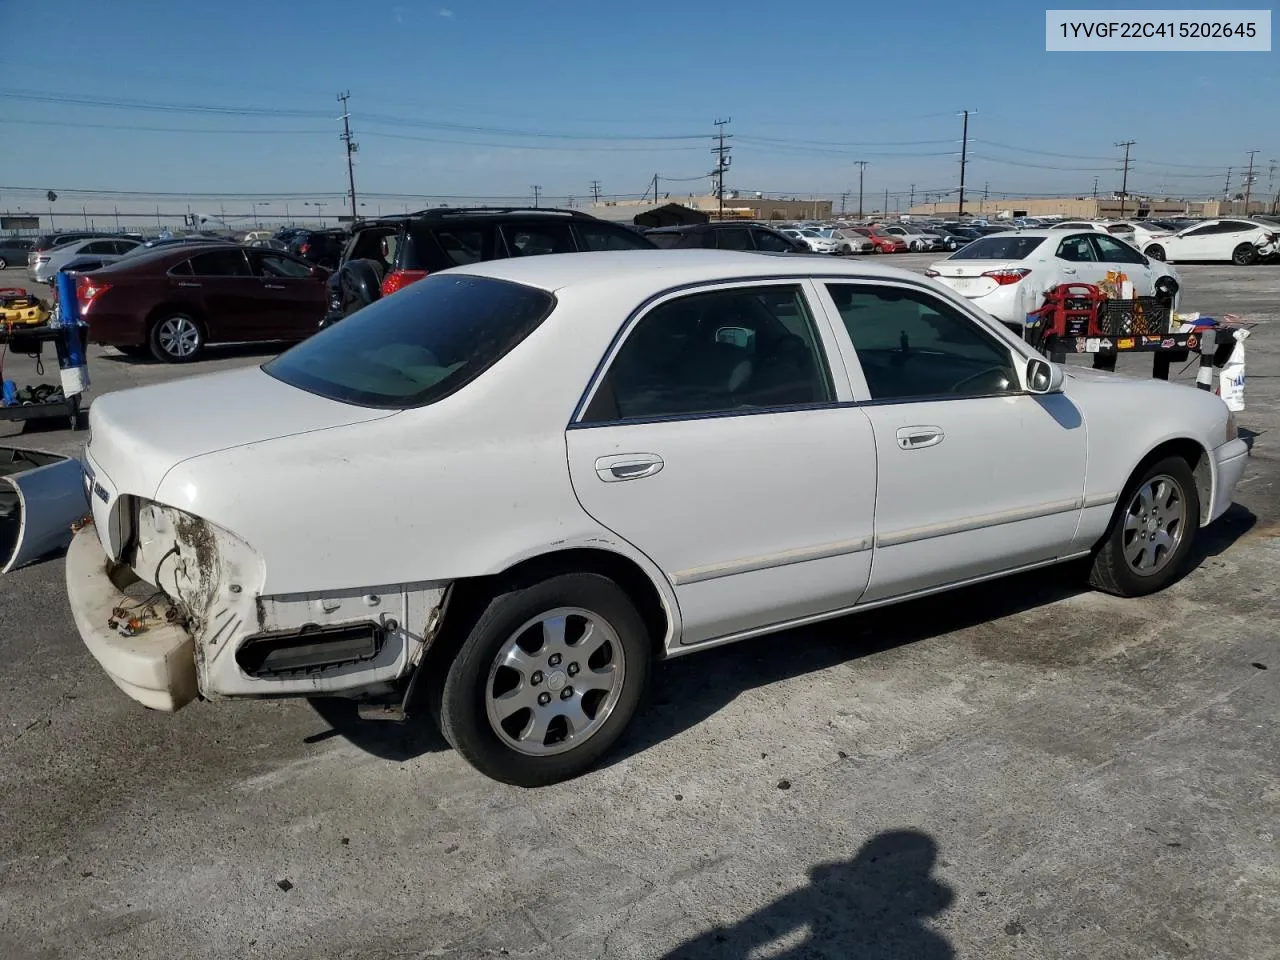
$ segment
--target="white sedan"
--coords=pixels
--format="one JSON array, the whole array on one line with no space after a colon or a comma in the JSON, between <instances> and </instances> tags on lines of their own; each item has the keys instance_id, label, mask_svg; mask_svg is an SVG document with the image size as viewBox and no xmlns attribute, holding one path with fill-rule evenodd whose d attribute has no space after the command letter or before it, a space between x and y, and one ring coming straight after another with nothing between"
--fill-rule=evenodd
<instances>
[{"instance_id":1,"label":"white sedan","mask_svg":"<svg viewBox=\"0 0 1280 960\"><path fill-rule=\"evenodd\" d=\"M811 251L817 253L827 253L832 254L839 253L842 245L840 241L832 237L824 235L814 228L782 229L784 234L808 246Z\"/></svg>"},{"instance_id":2,"label":"white sedan","mask_svg":"<svg viewBox=\"0 0 1280 960\"><path fill-rule=\"evenodd\" d=\"M488 261L434 274L257 367L109 394L93 403L84 466L94 523L76 535L65 562L70 605L84 642L119 687L140 703L170 712L192 700L342 695L424 722L435 715L448 741L480 771L505 782L538 786L581 773L602 756L631 720L654 661L1075 558L1091 558L1093 586L1126 597L1166 587L1184 568L1199 529L1226 511L1249 452L1220 398L1185 386L1077 370L1064 373L950 289L904 270L704 249L570 254Z\"/></svg>"},{"instance_id":3,"label":"white sedan","mask_svg":"<svg viewBox=\"0 0 1280 960\"><path fill-rule=\"evenodd\" d=\"M1156 260L1184 262L1189 261L1217 261L1245 265L1251 264L1259 260L1259 251L1273 252L1280 237L1280 226L1270 223L1238 219L1218 219L1196 224L1172 235L1156 239L1143 246L1143 253Z\"/></svg>"},{"instance_id":4,"label":"white sedan","mask_svg":"<svg viewBox=\"0 0 1280 960\"><path fill-rule=\"evenodd\" d=\"M1181 280L1173 267L1145 256L1132 246L1102 231L1075 232L1054 228L994 233L968 244L947 259L934 263L926 272L1014 330L1021 331L1028 314L1042 307L1045 293L1058 285L1076 282L1098 285L1111 278L1119 288L1131 283L1133 296L1153 296L1162 291L1173 297L1175 309L1180 295Z\"/></svg>"}]
</instances>

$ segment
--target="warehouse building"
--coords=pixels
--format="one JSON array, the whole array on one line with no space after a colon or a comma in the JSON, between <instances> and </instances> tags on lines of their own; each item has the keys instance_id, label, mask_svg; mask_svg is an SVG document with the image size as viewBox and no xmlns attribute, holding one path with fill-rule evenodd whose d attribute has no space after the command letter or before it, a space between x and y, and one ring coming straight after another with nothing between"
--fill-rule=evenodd
<instances>
[{"instance_id":1,"label":"warehouse building","mask_svg":"<svg viewBox=\"0 0 1280 960\"><path fill-rule=\"evenodd\" d=\"M728 193L724 199L723 212L725 218L757 220L822 220L831 218L833 204L830 199L768 198L761 196ZM721 208L720 199L713 195L674 195L668 194L656 203L652 200L627 200L609 201L591 205L586 210L593 216L617 222L638 222L636 218L667 207L677 206L703 214L712 219L717 218Z\"/></svg>"},{"instance_id":2,"label":"warehouse building","mask_svg":"<svg viewBox=\"0 0 1280 960\"><path fill-rule=\"evenodd\" d=\"M965 214L985 217L1058 216L1076 219L1117 219L1123 217L1214 217L1247 215L1244 199L1197 201L1163 198L1157 199L1130 195L1122 202L1118 196L1095 197L998 199L983 200L979 197L966 197ZM956 216L958 207L956 197L937 202L913 204L910 211L913 216ZM1267 200L1250 200L1247 214L1266 214L1271 207Z\"/></svg>"}]
</instances>

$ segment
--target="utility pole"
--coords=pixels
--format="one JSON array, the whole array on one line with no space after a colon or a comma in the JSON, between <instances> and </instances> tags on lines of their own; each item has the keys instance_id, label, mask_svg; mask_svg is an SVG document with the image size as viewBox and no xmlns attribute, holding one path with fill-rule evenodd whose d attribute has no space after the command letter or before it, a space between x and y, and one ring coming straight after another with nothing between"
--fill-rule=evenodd
<instances>
[{"instance_id":1,"label":"utility pole","mask_svg":"<svg viewBox=\"0 0 1280 960\"><path fill-rule=\"evenodd\" d=\"M600 180L591 180L591 188L594 204L599 204L600 200Z\"/></svg>"},{"instance_id":2,"label":"utility pole","mask_svg":"<svg viewBox=\"0 0 1280 960\"><path fill-rule=\"evenodd\" d=\"M982 199L982 203L980 207L980 213L985 212L985 206L988 200L989 194L989 181L984 181L984 187Z\"/></svg>"},{"instance_id":3,"label":"utility pole","mask_svg":"<svg viewBox=\"0 0 1280 960\"><path fill-rule=\"evenodd\" d=\"M964 210L965 175L967 162L967 129L970 110L963 110L962 142L962 152L960 164L960 180L957 218L962 218Z\"/></svg>"},{"instance_id":4,"label":"utility pole","mask_svg":"<svg viewBox=\"0 0 1280 960\"><path fill-rule=\"evenodd\" d=\"M353 167L353 154L358 151L358 144L353 140L349 123L349 112L347 105L349 91L338 95L337 99L342 103L344 113L342 117L344 131L339 137L345 144L348 173L351 219L354 224L357 216L357 206Z\"/></svg>"},{"instance_id":5,"label":"utility pole","mask_svg":"<svg viewBox=\"0 0 1280 960\"><path fill-rule=\"evenodd\" d=\"M910 197L908 207L908 212L910 212L911 208L914 204L914 195L915 185L914 183L910 185Z\"/></svg>"},{"instance_id":6,"label":"utility pole","mask_svg":"<svg viewBox=\"0 0 1280 960\"><path fill-rule=\"evenodd\" d=\"M840 196L840 214L845 214L847 207L847 200L849 195L849 191L843 191Z\"/></svg>"},{"instance_id":7,"label":"utility pole","mask_svg":"<svg viewBox=\"0 0 1280 960\"><path fill-rule=\"evenodd\" d=\"M1099 181L1099 177L1095 176L1094 178L1092 196L1095 201L1097 198L1097 194Z\"/></svg>"},{"instance_id":8,"label":"utility pole","mask_svg":"<svg viewBox=\"0 0 1280 960\"><path fill-rule=\"evenodd\" d=\"M542 189L541 185L532 185L533 199L533 208L538 209L540 196Z\"/></svg>"},{"instance_id":9,"label":"utility pole","mask_svg":"<svg viewBox=\"0 0 1280 960\"><path fill-rule=\"evenodd\" d=\"M884 202L882 210L883 215L887 217L888 213L888 189L886 185L884 196Z\"/></svg>"},{"instance_id":10,"label":"utility pole","mask_svg":"<svg viewBox=\"0 0 1280 960\"><path fill-rule=\"evenodd\" d=\"M1245 180L1244 209L1244 216L1250 216L1249 204L1253 179L1253 171L1254 157L1259 151L1255 149L1248 152L1249 160L1248 169Z\"/></svg>"},{"instance_id":11,"label":"utility pole","mask_svg":"<svg viewBox=\"0 0 1280 960\"><path fill-rule=\"evenodd\" d=\"M654 194L654 203L657 204L659 200L659 175L655 172L652 183Z\"/></svg>"},{"instance_id":12,"label":"utility pole","mask_svg":"<svg viewBox=\"0 0 1280 960\"><path fill-rule=\"evenodd\" d=\"M1224 200L1229 200L1229 190L1232 171L1233 171L1233 167L1228 167L1224 187L1224 195L1223 193Z\"/></svg>"},{"instance_id":13,"label":"utility pole","mask_svg":"<svg viewBox=\"0 0 1280 960\"><path fill-rule=\"evenodd\" d=\"M868 162L864 160L858 160L853 163L859 167L858 211L858 219L864 218L863 201L863 181L865 169Z\"/></svg>"},{"instance_id":14,"label":"utility pole","mask_svg":"<svg viewBox=\"0 0 1280 960\"><path fill-rule=\"evenodd\" d=\"M724 175L731 162L730 153L732 148L726 145L725 140L733 136L725 133L725 126L731 122L731 118L714 120L717 131L716 135L717 145L713 147L711 152L716 155L716 167L712 174L716 179L716 191L719 201L718 219L723 220L724 196Z\"/></svg>"},{"instance_id":15,"label":"utility pole","mask_svg":"<svg viewBox=\"0 0 1280 960\"><path fill-rule=\"evenodd\" d=\"M121 228L120 227L120 222L119 215L118 206L115 206L114 209L115 218L116 232L119 233Z\"/></svg>"},{"instance_id":16,"label":"utility pole","mask_svg":"<svg viewBox=\"0 0 1280 960\"><path fill-rule=\"evenodd\" d=\"M1123 163L1123 170L1121 196L1120 219L1124 218L1126 214L1127 188L1127 177L1130 165L1130 149L1137 142L1133 140L1125 140L1127 141L1117 142L1115 146L1124 148L1125 152Z\"/></svg>"}]
</instances>

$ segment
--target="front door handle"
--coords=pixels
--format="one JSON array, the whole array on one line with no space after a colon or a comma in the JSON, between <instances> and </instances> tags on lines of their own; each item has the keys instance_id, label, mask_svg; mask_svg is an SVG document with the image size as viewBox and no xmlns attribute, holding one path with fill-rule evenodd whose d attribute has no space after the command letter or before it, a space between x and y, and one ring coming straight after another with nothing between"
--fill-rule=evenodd
<instances>
[{"instance_id":1,"label":"front door handle","mask_svg":"<svg viewBox=\"0 0 1280 960\"><path fill-rule=\"evenodd\" d=\"M616 482L653 476L663 468L664 462L660 456L653 454L622 454L600 457L595 460L595 470L600 479L605 482Z\"/></svg>"},{"instance_id":2,"label":"front door handle","mask_svg":"<svg viewBox=\"0 0 1280 960\"><path fill-rule=\"evenodd\" d=\"M177 286L185 288L198 288L203 285L199 283L180 281L177 284Z\"/></svg>"},{"instance_id":3,"label":"front door handle","mask_svg":"<svg viewBox=\"0 0 1280 960\"><path fill-rule=\"evenodd\" d=\"M264 283L263 285L265 289L279 290L283 290L287 288L285 286L280 284Z\"/></svg>"},{"instance_id":4,"label":"front door handle","mask_svg":"<svg viewBox=\"0 0 1280 960\"><path fill-rule=\"evenodd\" d=\"M1069 275L1073 276L1077 274L1076 268L1065 267L1060 270L1065 275Z\"/></svg>"},{"instance_id":5,"label":"front door handle","mask_svg":"<svg viewBox=\"0 0 1280 960\"><path fill-rule=\"evenodd\" d=\"M927 448L941 443L945 437L944 431L940 427L923 425L905 427L898 430L896 435L899 448L903 450L911 450Z\"/></svg>"}]
</instances>

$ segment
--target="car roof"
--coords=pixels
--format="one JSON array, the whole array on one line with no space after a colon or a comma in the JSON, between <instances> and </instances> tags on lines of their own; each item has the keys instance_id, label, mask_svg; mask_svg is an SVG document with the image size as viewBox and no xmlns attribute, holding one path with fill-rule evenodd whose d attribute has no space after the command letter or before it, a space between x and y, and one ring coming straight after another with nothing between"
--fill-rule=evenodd
<instances>
[{"instance_id":1,"label":"car roof","mask_svg":"<svg viewBox=\"0 0 1280 960\"><path fill-rule=\"evenodd\" d=\"M703 249L663 250L665 249L557 254L490 260L461 267L448 271L509 281L554 292L566 288L627 280L640 282L650 277L655 292L686 284L741 279L841 274L874 279L908 279L919 283L920 275L900 268L867 263L845 263L825 255L816 254L811 257L792 253L745 252Z\"/></svg>"}]
</instances>

